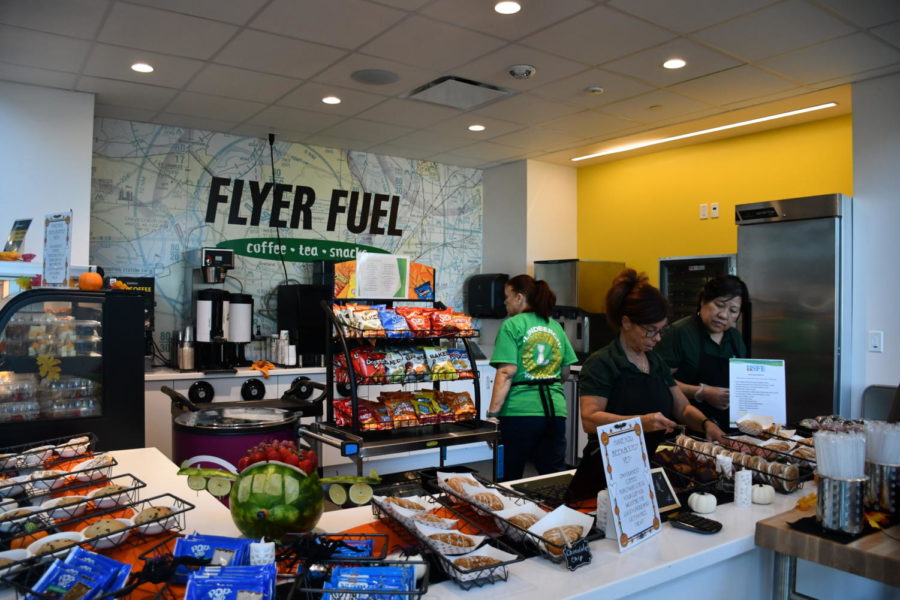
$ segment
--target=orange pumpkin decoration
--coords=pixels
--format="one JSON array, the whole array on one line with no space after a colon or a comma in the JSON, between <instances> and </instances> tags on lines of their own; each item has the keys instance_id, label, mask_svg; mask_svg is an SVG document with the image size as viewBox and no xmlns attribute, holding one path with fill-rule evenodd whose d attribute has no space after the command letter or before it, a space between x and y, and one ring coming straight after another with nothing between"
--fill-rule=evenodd
<instances>
[{"instance_id":1,"label":"orange pumpkin decoration","mask_svg":"<svg viewBox=\"0 0 900 600\"><path fill-rule=\"evenodd\" d=\"M101 275L95 272L84 272L79 275L78 284L79 289L86 290L101 290L103 287L103 279Z\"/></svg>"}]
</instances>

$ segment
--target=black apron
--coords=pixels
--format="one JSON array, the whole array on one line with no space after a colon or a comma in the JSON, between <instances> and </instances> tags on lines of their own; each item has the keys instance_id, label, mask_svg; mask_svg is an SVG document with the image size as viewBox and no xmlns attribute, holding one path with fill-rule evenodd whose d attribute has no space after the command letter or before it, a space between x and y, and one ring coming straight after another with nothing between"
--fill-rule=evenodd
<instances>
[{"instance_id":1,"label":"black apron","mask_svg":"<svg viewBox=\"0 0 900 600\"><path fill-rule=\"evenodd\" d=\"M705 338L709 335L701 323L701 335L697 373L697 386L701 383L718 387L729 388L730 381L729 368L729 359L704 352ZM716 422L723 431L729 428L729 409L720 410L705 402L699 402L692 400L692 404L698 408L705 416Z\"/></svg>"},{"instance_id":2,"label":"black apron","mask_svg":"<svg viewBox=\"0 0 900 600\"><path fill-rule=\"evenodd\" d=\"M662 378L627 371L623 371L608 400L607 411L615 414L636 415L659 412L668 418L672 418L673 410L673 400L671 392ZM589 435L580 461L565 497L565 502L569 503L595 497L599 491L606 488L606 482L598 437L596 433ZM643 433L648 453L648 458L654 455L657 447L665 436L665 430Z\"/></svg>"},{"instance_id":3,"label":"black apron","mask_svg":"<svg viewBox=\"0 0 900 600\"><path fill-rule=\"evenodd\" d=\"M512 383L511 386L537 386L541 402L544 416L547 423L548 430L552 426L553 420L556 417L555 408L552 397L551 386L561 381L559 378L547 378L543 379L527 380Z\"/></svg>"}]
</instances>

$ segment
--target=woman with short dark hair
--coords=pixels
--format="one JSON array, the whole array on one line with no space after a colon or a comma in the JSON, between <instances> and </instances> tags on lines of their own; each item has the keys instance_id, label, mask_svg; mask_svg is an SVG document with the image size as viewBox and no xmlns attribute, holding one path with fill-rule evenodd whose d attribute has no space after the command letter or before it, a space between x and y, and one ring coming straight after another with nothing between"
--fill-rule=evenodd
<instances>
[{"instance_id":1,"label":"woman with short dark hair","mask_svg":"<svg viewBox=\"0 0 900 600\"><path fill-rule=\"evenodd\" d=\"M666 327L668 302L643 274L639 275L632 269L624 269L614 280L606 298L606 315L617 336L610 344L591 355L582 367L580 378L580 412L582 425L588 436L582 459L570 486L567 502L591 497L606 486L596 427L631 418L639 418L648 453L651 457L666 433L673 431L679 422L703 434L710 440L721 439L723 432L717 425L689 403L674 381L667 365L652 351Z\"/></svg>"},{"instance_id":2,"label":"woman with short dark hair","mask_svg":"<svg viewBox=\"0 0 900 600\"><path fill-rule=\"evenodd\" d=\"M499 423L504 446L503 479L520 479L527 461L532 461L540 475L565 469L565 424L567 413L565 397L561 381L568 376L568 366L578 361L573 349L560 324L551 318L556 298L547 283L524 274L512 278L505 284L505 304L509 317L503 323L497 335L490 364L497 369L487 419Z\"/></svg>"},{"instance_id":3,"label":"woman with short dark hair","mask_svg":"<svg viewBox=\"0 0 900 600\"><path fill-rule=\"evenodd\" d=\"M730 390L729 385L729 358L747 358L747 351L740 333L734 325L749 302L748 290L743 281L730 274L709 279L699 294L697 313L683 318L673 324L669 332L662 338L657 351L670 368L678 386L692 404L723 428L729 427Z\"/></svg>"}]
</instances>

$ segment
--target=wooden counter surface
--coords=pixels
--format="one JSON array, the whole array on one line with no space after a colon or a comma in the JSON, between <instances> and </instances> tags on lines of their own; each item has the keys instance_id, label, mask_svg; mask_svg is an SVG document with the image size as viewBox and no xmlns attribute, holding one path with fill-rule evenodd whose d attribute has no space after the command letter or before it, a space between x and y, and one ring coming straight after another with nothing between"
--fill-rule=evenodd
<instances>
[{"instance_id":1,"label":"wooden counter surface","mask_svg":"<svg viewBox=\"0 0 900 600\"><path fill-rule=\"evenodd\" d=\"M900 524L888 529L886 534L880 531L866 536L847 544L842 544L797 531L786 524L815 514L815 509L808 511L791 510L758 522L756 526L755 541L758 546L828 567L838 569L900 588L900 541L891 538L887 534L900 539Z\"/></svg>"}]
</instances>

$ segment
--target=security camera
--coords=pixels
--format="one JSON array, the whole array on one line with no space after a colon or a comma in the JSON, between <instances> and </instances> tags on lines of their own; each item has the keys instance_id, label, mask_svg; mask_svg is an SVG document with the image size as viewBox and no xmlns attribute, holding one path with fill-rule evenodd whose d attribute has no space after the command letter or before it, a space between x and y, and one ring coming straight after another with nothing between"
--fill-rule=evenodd
<instances>
[{"instance_id":1,"label":"security camera","mask_svg":"<svg viewBox=\"0 0 900 600\"><path fill-rule=\"evenodd\" d=\"M537 70L533 65L521 64L517 64L509 67L508 70L509 75L515 79L521 80L533 78Z\"/></svg>"}]
</instances>

